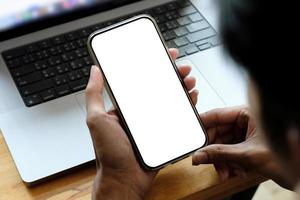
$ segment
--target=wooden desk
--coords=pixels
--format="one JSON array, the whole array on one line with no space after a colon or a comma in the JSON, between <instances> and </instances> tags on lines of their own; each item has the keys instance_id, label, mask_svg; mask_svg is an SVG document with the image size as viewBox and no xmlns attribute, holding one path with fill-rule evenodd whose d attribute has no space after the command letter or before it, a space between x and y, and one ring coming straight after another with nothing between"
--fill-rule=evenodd
<instances>
[{"instance_id":1,"label":"wooden desk","mask_svg":"<svg viewBox=\"0 0 300 200\"><path fill-rule=\"evenodd\" d=\"M243 179L236 177L224 182L220 183L217 175L212 165L203 165L195 168L191 164L191 158L187 158L160 171L146 199L151 200L185 199L194 200L194 199L201 200L207 199L211 200L220 199L240 191L264 181L265 179L255 174L250 174L247 179ZM92 185L95 172L95 167L86 167L74 172L49 181L30 188L27 188L20 178L11 156L0 131L0 200L30 200L34 199L61 200L71 199L74 200L89 200L91 196Z\"/></svg>"}]
</instances>

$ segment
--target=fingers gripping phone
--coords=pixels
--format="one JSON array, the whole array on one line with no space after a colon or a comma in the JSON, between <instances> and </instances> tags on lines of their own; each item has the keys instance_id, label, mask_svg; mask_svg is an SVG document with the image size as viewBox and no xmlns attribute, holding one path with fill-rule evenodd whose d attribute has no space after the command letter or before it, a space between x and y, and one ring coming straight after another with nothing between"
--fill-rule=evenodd
<instances>
[{"instance_id":1,"label":"fingers gripping phone","mask_svg":"<svg viewBox=\"0 0 300 200\"><path fill-rule=\"evenodd\" d=\"M172 60L164 43L161 35L154 20L149 16L145 15L141 15L93 33L89 38L88 43L89 50L95 62L101 69L104 79L106 89L115 107L119 113L120 119L131 142L138 160L143 167L152 170L160 168L168 164L173 163L189 155L206 144L207 138L198 114L186 89L175 64Z\"/></svg>"}]
</instances>

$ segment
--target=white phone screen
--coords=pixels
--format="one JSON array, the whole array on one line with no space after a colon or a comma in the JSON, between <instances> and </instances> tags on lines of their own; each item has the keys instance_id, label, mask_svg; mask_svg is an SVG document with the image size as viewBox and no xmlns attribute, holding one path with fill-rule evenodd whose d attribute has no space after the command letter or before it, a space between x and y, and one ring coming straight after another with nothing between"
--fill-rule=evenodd
<instances>
[{"instance_id":1,"label":"white phone screen","mask_svg":"<svg viewBox=\"0 0 300 200\"><path fill-rule=\"evenodd\" d=\"M186 94L182 84L175 70L157 31L154 24L150 19L144 17L112 29L94 36L91 42L91 46L98 61L109 86L132 136L144 163L147 167L154 168L161 166L171 161L189 153L205 145L206 141L206 136L203 130L195 112Z\"/></svg>"}]
</instances>

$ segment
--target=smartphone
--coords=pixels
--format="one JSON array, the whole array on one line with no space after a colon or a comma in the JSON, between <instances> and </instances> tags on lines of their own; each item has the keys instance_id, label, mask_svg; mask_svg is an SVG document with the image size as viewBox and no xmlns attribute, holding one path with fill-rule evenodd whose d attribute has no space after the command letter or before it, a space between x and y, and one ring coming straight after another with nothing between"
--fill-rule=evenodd
<instances>
[{"instance_id":1,"label":"smartphone","mask_svg":"<svg viewBox=\"0 0 300 200\"><path fill-rule=\"evenodd\" d=\"M147 15L140 15L109 27L95 32L89 37L88 46L91 55L94 61L101 69L105 83L105 87L110 97L113 104L119 113L120 120L134 149L137 159L144 168L150 170L158 169L175 162L188 156L196 150L206 145L207 137L196 109L191 100L175 64L172 60L167 49L157 25L154 19Z\"/></svg>"}]
</instances>

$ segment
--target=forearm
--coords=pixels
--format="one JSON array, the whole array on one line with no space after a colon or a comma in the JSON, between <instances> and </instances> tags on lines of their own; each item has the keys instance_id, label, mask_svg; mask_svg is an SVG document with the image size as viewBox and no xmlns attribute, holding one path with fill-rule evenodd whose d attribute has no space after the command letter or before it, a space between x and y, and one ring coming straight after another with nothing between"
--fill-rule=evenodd
<instances>
[{"instance_id":1,"label":"forearm","mask_svg":"<svg viewBox=\"0 0 300 200\"><path fill-rule=\"evenodd\" d=\"M143 195L138 193L133 187L126 183L126 180L118 180L114 177L110 177L104 176L100 173L97 173L97 175L94 182L94 186L92 195L92 199L95 200L100 200L104 199L117 200L121 199L128 200L139 200L143 199ZM118 177L121 179L125 179L125 177Z\"/></svg>"}]
</instances>

